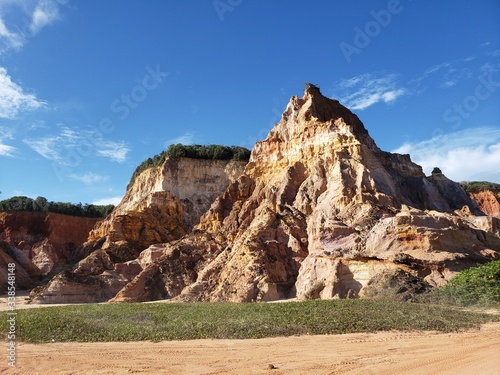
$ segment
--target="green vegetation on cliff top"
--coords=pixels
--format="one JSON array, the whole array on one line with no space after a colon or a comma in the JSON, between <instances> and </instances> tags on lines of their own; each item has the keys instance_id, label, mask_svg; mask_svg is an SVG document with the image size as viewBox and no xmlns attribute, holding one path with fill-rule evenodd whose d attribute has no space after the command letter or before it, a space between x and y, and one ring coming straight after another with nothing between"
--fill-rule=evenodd
<instances>
[{"instance_id":1,"label":"green vegetation on cliff top","mask_svg":"<svg viewBox=\"0 0 500 375\"><path fill-rule=\"evenodd\" d=\"M494 192L500 192L500 184L484 181L463 181L465 182L460 182L460 184L465 191L469 193L475 193L486 190L490 190Z\"/></svg>"},{"instance_id":2,"label":"green vegetation on cliff top","mask_svg":"<svg viewBox=\"0 0 500 375\"><path fill-rule=\"evenodd\" d=\"M100 205L86 204L82 205L81 203L75 204L64 202L57 202L49 201L43 197L38 197L34 199L24 196L16 196L5 200L0 201L0 211L23 211L48 212L64 214L74 216L99 218L107 216L114 209L114 205Z\"/></svg>"},{"instance_id":3,"label":"green vegetation on cliff top","mask_svg":"<svg viewBox=\"0 0 500 375\"><path fill-rule=\"evenodd\" d=\"M207 145L192 145L172 144L164 151L142 162L135 170L127 187L127 191L132 184L136 177L149 168L161 165L165 161L167 157L176 158L183 157L187 158L211 160L236 160L247 161L249 160L251 151L243 147L237 146Z\"/></svg>"}]
</instances>

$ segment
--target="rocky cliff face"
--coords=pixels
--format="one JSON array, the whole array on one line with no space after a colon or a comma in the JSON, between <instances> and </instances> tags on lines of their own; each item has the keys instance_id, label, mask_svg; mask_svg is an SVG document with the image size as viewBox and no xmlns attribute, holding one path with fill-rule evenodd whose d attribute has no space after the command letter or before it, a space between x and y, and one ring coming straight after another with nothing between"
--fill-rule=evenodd
<instances>
[{"instance_id":1,"label":"rocky cliff face","mask_svg":"<svg viewBox=\"0 0 500 375\"><path fill-rule=\"evenodd\" d=\"M1 257L0 264L16 263L16 280L19 287L24 288L29 288L33 286L38 278L52 273L71 261L77 248L86 241L89 232L99 219L70 216L52 213L34 212L0 212L0 251ZM0 287L4 288L6 284L6 274L0 273ZM5 271L7 267L1 267Z\"/></svg>"},{"instance_id":2,"label":"rocky cliff face","mask_svg":"<svg viewBox=\"0 0 500 375\"><path fill-rule=\"evenodd\" d=\"M40 302L59 302L66 286L84 285L86 294L97 285L77 277L80 271L85 275L98 273L116 286L106 290L116 292L111 301L142 301L166 298L185 301L266 301L287 298L345 298L376 294L389 280L392 285L405 284L394 291L411 289L418 293L430 285L441 285L463 268L500 257L499 220L484 215L461 187L438 172L426 178L420 166L413 163L408 155L391 154L380 150L356 115L336 101L324 97L316 87L310 85L302 98L292 97L281 119L263 141L257 143L243 173L229 184L217 197L192 231L177 241L149 245L135 260L124 258L115 266L108 250L94 246L93 258L67 275L62 275L37 297Z\"/></svg>"},{"instance_id":3,"label":"rocky cliff face","mask_svg":"<svg viewBox=\"0 0 500 375\"><path fill-rule=\"evenodd\" d=\"M314 87L308 87L303 98L293 97L279 122L265 140L256 144L244 173L219 196L201 219L195 231L178 242L147 249L140 255L147 259L154 253L156 259L141 263L143 271L117 294L113 301L139 301L164 298L192 301L266 301L292 297L305 298L339 298L363 296L366 291L373 291L388 278L398 277L402 280L416 280L422 285L442 285L458 271L473 264L499 257L498 221L484 215L460 186L439 173L426 177L419 166L411 162L409 156L383 152L377 147L358 117L337 101L326 98Z\"/></svg>"},{"instance_id":4,"label":"rocky cliff face","mask_svg":"<svg viewBox=\"0 0 500 375\"><path fill-rule=\"evenodd\" d=\"M482 211L486 214L493 217L500 218L500 191L490 190L480 190L482 191L470 192L469 194L473 200L475 200Z\"/></svg>"},{"instance_id":5,"label":"rocky cliff face","mask_svg":"<svg viewBox=\"0 0 500 375\"><path fill-rule=\"evenodd\" d=\"M114 296L119 290L143 269L137 259L142 250L154 244L174 241L189 233L217 196L221 194L232 181L242 173L246 162L240 161L192 159L186 158L167 158L163 164L146 170L136 177L120 203L106 219L97 224L91 232L86 243L80 250L80 260L73 269L60 274L46 287L33 293L34 302L82 302L105 301Z\"/></svg>"},{"instance_id":6,"label":"rocky cliff face","mask_svg":"<svg viewBox=\"0 0 500 375\"><path fill-rule=\"evenodd\" d=\"M246 163L241 161L209 160L182 158L168 158L161 166L147 169L136 178L120 203L111 215L94 228L89 236L89 242L94 250L97 242L104 241L99 248L105 249L115 262L131 260L137 258L139 252L152 244L172 241L180 238L189 232L214 200L229 184L233 180L241 174Z\"/></svg>"}]
</instances>

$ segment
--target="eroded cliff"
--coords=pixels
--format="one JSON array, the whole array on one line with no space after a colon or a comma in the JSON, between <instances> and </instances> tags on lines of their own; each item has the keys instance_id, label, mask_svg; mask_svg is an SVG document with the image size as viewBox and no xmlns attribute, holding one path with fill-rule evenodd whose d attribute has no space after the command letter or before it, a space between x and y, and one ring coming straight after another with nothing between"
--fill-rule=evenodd
<instances>
[{"instance_id":1,"label":"eroded cliff","mask_svg":"<svg viewBox=\"0 0 500 375\"><path fill-rule=\"evenodd\" d=\"M227 179L228 185L212 195L213 204L207 196L205 208L195 211L200 214L206 210L193 230L187 224L188 210L194 210L194 200L171 188L163 187L142 198L139 185L121 204L125 208L128 200L135 201L127 209L117 210L111 220L104 223L92 233L91 253L70 272L60 275L35 297L36 302L52 302L89 300L142 301L168 298L183 301L265 301L289 298L351 298L377 294L389 280L392 284L403 283L393 291L409 290L418 293L429 287L443 284L461 269L500 257L499 220L482 213L477 205L460 186L437 171L427 177L408 155L390 154L379 149L358 117L338 102L324 97L317 87L309 85L302 98L292 97L281 119L263 141L257 143L242 174L235 173ZM145 218L156 194L160 194L153 214L163 218L156 221ZM132 251L117 254L113 247L137 242ZM170 167L160 173L169 175ZM134 205L143 209L130 210Z\"/></svg>"},{"instance_id":2,"label":"eroded cliff","mask_svg":"<svg viewBox=\"0 0 500 375\"><path fill-rule=\"evenodd\" d=\"M155 260L142 263L143 271L117 294L113 301L138 301L167 298L190 301L266 301L293 297L304 298L337 298L362 296L367 289L376 290L376 283L387 276L419 281L424 285L441 285L461 269L499 256L498 221L484 215L460 186L438 172L426 178L420 166L413 163L408 155L390 154L379 149L357 116L336 101L324 97L316 87L308 86L303 98L292 97L281 119L271 131L266 139L256 144L244 174L233 182L202 217L195 231L177 242L145 250L141 256L155 254Z\"/></svg>"},{"instance_id":3,"label":"eroded cliff","mask_svg":"<svg viewBox=\"0 0 500 375\"><path fill-rule=\"evenodd\" d=\"M471 192L469 194L471 198L475 200L482 211L486 214L493 217L500 218L500 191L490 190L481 190L483 191Z\"/></svg>"},{"instance_id":4,"label":"eroded cliff","mask_svg":"<svg viewBox=\"0 0 500 375\"><path fill-rule=\"evenodd\" d=\"M78 217L53 213L35 212L0 212L0 219L1 263L6 264L12 262L16 263L16 282L20 288L31 288L40 277L49 275L65 267L75 255L76 249L86 241L89 232L99 220L95 218ZM5 272L0 272L0 286L5 289L7 277ZM6 267L1 268L6 272Z\"/></svg>"},{"instance_id":5,"label":"eroded cliff","mask_svg":"<svg viewBox=\"0 0 500 375\"><path fill-rule=\"evenodd\" d=\"M33 291L33 302L80 302L105 301L114 296L119 290L143 269L137 259L142 250L154 244L171 242L180 238L189 233L216 197L222 193L230 183L243 172L246 161L224 160L210 160L183 158L167 158L161 165L144 170L140 175L136 177L120 203L106 219L97 224L89 234L88 240L80 250L80 260L71 270L67 270L56 277L44 289Z\"/></svg>"}]
</instances>

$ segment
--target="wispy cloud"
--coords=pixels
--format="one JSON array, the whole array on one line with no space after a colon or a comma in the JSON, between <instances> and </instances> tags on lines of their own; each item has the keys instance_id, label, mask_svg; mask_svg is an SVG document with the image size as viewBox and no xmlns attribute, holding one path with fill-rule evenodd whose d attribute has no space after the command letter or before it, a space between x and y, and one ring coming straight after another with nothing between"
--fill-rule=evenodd
<instances>
[{"instance_id":1,"label":"wispy cloud","mask_svg":"<svg viewBox=\"0 0 500 375\"><path fill-rule=\"evenodd\" d=\"M16 155L14 154L18 152L17 148L4 144L1 140L0 142L0 156L5 156L12 157Z\"/></svg>"},{"instance_id":2,"label":"wispy cloud","mask_svg":"<svg viewBox=\"0 0 500 375\"><path fill-rule=\"evenodd\" d=\"M38 33L45 27L60 19L60 6L66 1L58 0L3 0L0 3L0 54L4 53L10 50L18 51L26 44L29 39Z\"/></svg>"},{"instance_id":3,"label":"wispy cloud","mask_svg":"<svg viewBox=\"0 0 500 375\"><path fill-rule=\"evenodd\" d=\"M117 205L121 202L122 198L121 196L114 196L116 197L111 197L99 199L93 202L92 203L92 204L97 205L107 205L111 204L116 206Z\"/></svg>"},{"instance_id":4,"label":"wispy cloud","mask_svg":"<svg viewBox=\"0 0 500 375\"><path fill-rule=\"evenodd\" d=\"M63 143L63 138L59 136L48 136L44 138L34 139L24 139L23 142L33 149L36 152L45 158L53 161L62 162L63 160L60 149L56 149L59 145Z\"/></svg>"},{"instance_id":5,"label":"wispy cloud","mask_svg":"<svg viewBox=\"0 0 500 375\"><path fill-rule=\"evenodd\" d=\"M14 82L8 74L6 69L0 66L0 118L13 119L17 117L20 112L25 111L38 109L46 105L46 103L40 100L33 94L24 92L23 88Z\"/></svg>"},{"instance_id":6,"label":"wispy cloud","mask_svg":"<svg viewBox=\"0 0 500 375\"><path fill-rule=\"evenodd\" d=\"M33 12L31 20L30 28L31 32L35 34L39 32L42 28L52 23L59 18L59 6L56 1L48 0L40 0L36 6Z\"/></svg>"},{"instance_id":7,"label":"wispy cloud","mask_svg":"<svg viewBox=\"0 0 500 375\"><path fill-rule=\"evenodd\" d=\"M15 155L18 151L15 147L8 145L4 143L4 140L8 139L9 140L13 139L13 131L11 128L0 126L0 156L5 156L14 157Z\"/></svg>"},{"instance_id":8,"label":"wispy cloud","mask_svg":"<svg viewBox=\"0 0 500 375\"><path fill-rule=\"evenodd\" d=\"M393 152L410 154L413 161L422 166L428 175L434 167L439 167L449 178L456 181L477 180L487 180L500 183L500 127L483 127L479 128L471 128L438 136L418 142L404 144Z\"/></svg>"},{"instance_id":9,"label":"wispy cloud","mask_svg":"<svg viewBox=\"0 0 500 375\"><path fill-rule=\"evenodd\" d=\"M125 142L102 141L99 145L99 148L96 153L100 156L108 158L120 163L125 161L127 153L131 150L129 148Z\"/></svg>"},{"instance_id":10,"label":"wispy cloud","mask_svg":"<svg viewBox=\"0 0 500 375\"><path fill-rule=\"evenodd\" d=\"M82 158L94 155L107 158L117 162L125 162L127 154L130 150L127 144L121 140L117 142L105 139L95 134L92 130L82 129L75 130L65 126L61 126L59 134L52 134L37 138L27 138L22 141L43 157L63 165L71 165L75 158Z\"/></svg>"},{"instance_id":11,"label":"wispy cloud","mask_svg":"<svg viewBox=\"0 0 500 375\"><path fill-rule=\"evenodd\" d=\"M172 139L170 139L166 141L166 145L167 147L172 144L181 144L188 145L193 144L196 137L196 131L189 131L191 132L187 132L182 135Z\"/></svg>"},{"instance_id":12,"label":"wispy cloud","mask_svg":"<svg viewBox=\"0 0 500 375\"><path fill-rule=\"evenodd\" d=\"M453 87L465 80L473 80L476 76L475 70L478 70L472 66L471 62L476 60L477 56L466 56L468 57L461 58L431 66L425 70L425 71L409 82L409 86L413 86L418 87L426 80L430 79L437 84L439 88L445 89Z\"/></svg>"},{"instance_id":13,"label":"wispy cloud","mask_svg":"<svg viewBox=\"0 0 500 375\"><path fill-rule=\"evenodd\" d=\"M108 181L109 177L108 176L104 176L92 173L93 172L89 172L81 175L73 174L69 174L68 177L75 180L79 181L85 184L86 185L92 185Z\"/></svg>"},{"instance_id":14,"label":"wispy cloud","mask_svg":"<svg viewBox=\"0 0 500 375\"><path fill-rule=\"evenodd\" d=\"M340 90L338 97L341 102L348 107L354 110L362 110L380 102L385 103L392 103L402 96L406 94L407 90L399 85L397 81L398 76L396 74L370 73L366 73L349 79L343 79L335 84L335 88Z\"/></svg>"},{"instance_id":15,"label":"wispy cloud","mask_svg":"<svg viewBox=\"0 0 500 375\"><path fill-rule=\"evenodd\" d=\"M21 49L25 42L25 38L18 34L9 31L2 19L0 17L0 54L11 49L17 50Z\"/></svg>"}]
</instances>

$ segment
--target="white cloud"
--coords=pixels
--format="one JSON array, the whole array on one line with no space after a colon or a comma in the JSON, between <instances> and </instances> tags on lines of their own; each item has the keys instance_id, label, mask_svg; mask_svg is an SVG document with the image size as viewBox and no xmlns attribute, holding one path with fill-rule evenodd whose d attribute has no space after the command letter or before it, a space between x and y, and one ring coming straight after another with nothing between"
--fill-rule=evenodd
<instances>
[{"instance_id":1,"label":"white cloud","mask_svg":"<svg viewBox=\"0 0 500 375\"><path fill-rule=\"evenodd\" d=\"M107 158L117 162L125 162L127 154L130 150L126 143L122 141L117 142L103 139L103 138L91 130L74 130L65 126L62 126L59 133L33 139L25 139L22 141L39 154L48 159L64 165L72 165L78 160L95 155Z\"/></svg>"},{"instance_id":2,"label":"white cloud","mask_svg":"<svg viewBox=\"0 0 500 375\"><path fill-rule=\"evenodd\" d=\"M6 156L13 157L16 152L17 152L17 148L4 144L0 141L0 156Z\"/></svg>"},{"instance_id":3,"label":"white cloud","mask_svg":"<svg viewBox=\"0 0 500 375\"><path fill-rule=\"evenodd\" d=\"M13 131L11 128L0 126L0 156L7 156L12 157L16 156L14 154L18 152L17 148L14 147L6 144L4 142L5 139L13 139Z\"/></svg>"},{"instance_id":4,"label":"white cloud","mask_svg":"<svg viewBox=\"0 0 500 375\"><path fill-rule=\"evenodd\" d=\"M193 132L187 132L184 134L175 138L166 141L166 145L167 147L172 144L179 144L188 145L193 144L196 137L196 131L191 131Z\"/></svg>"},{"instance_id":5,"label":"white cloud","mask_svg":"<svg viewBox=\"0 0 500 375\"><path fill-rule=\"evenodd\" d=\"M429 67L428 69L424 71L423 75L425 76L436 72L440 70L445 68L449 68L452 64L453 63L446 62L444 63L443 63Z\"/></svg>"},{"instance_id":6,"label":"white cloud","mask_svg":"<svg viewBox=\"0 0 500 375\"><path fill-rule=\"evenodd\" d=\"M39 32L41 29L47 25L49 25L59 18L59 7L56 1L49 0L40 0L33 12L30 28L31 32L35 34Z\"/></svg>"},{"instance_id":7,"label":"white cloud","mask_svg":"<svg viewBox=\"0 0 500 375\"><path fill-rule=\"evenodd\" d=\"M34 36L44 28L60 18L60 5L64 4L65 0L2 0L0 3L0 54L4 53L10 50L18 51L25 45L28 40Z\"/></svg>"},{"instance_id":8,"label":"white cloud","mask_svg":"<svg viewBox=\"0 0 500 375\"><path fill-rule=\"evenodd\" d=\"M448 62L444 62L430 67L409 82L409 85L418 87L423 82L431 78L433 83L437 83L439 88L446 89L453 87L464 81L474 79L477 75L476 69L471 62L476 60L476 56L468 56L464 58L459 58Z\"/></svg>"},{"instance_id":9,"label":"white cloud","mask_svg":"<svg viewBox=\"0 0 500 375\"><path fill-rule=\"evenodd\" d=\"M114 161L122 163L126 160L126 155L130 150L124 142L103 141L99 143L99 148L96 153L100 156L109 158Z\"/></svg>"},{"instance_id":10,"label":"white cloud","mask_svg":"<svg viewBox=\"0 0 500 375\"><path fill-rule=\"evenodd\" d=\"M449 80L445 82L444 82L441 87L447 88L455 86L457 83L457 82L453 80Z\"/></svg>"},{"instance_id":11,"label":"white cloud","mask_svg":"<svg viewBox=\"0 0 500 375\"><path fill-rule=\"evenodd\" d=\"M85 184L86 185L92 185L104 182L109 180L109 176L104 176L92 173L93 172L89 172L82 175L73 174L69 174L68 177L81 182Z\"/></svg>"},{"instance_id":12,"label":"white cloud","mask_svg":"<svg viewBox=\"0 0 500 375\"><path fill-rule=\"evenodd\" d=\"M107 205L111 204L116 206L117 205L121 202L122 198L121 196L114 196L116 197L111 197L99 199L93 202L92 203L92 204L97 205Z\"/></svg>"},{"instance_id":13,"label":"white cloud","mask_svg":"<svg viewBox=\"0 0 500 375\"><path fill-rule=\"evenodd\" d=\"M21 49L25 42L25 38L18 34L9 31L2 19L0 17L0 54L11 49L17 50Z\"/></svg>"},{"instance_id":14,"label":"white cloud","mask_svg":"<svg viewBox=\"0 0 500 375\"><path fill-rule=\"evenodd\" d=\"M19 85L12 81L5 68L0 67L0 118L13 119L22 111L38 109L46 105L46 103L37 99L34 94L25 93L23 89Z\"/></svg>"},{"instance_id":15,"label":"white cloud","mask_svg":"<svg viewBox=\"0 0 500 375\"><path fill-rule=\"evenodd\" d=\"M465 129L457 132L440 135L427 140L414 143L405 143L393 152L410 154L413 161L422 166L428 175L434 167L439 167L448 178L457 181L485 180L500 183L500 128L494 127L482 127Z\"/></svg>"},{"instance_id":16,"label":"white cloud","mask_svg":"<svg viewBox=\"0 0 500 375\"><path fill-rule=\"evenodd\" d=\"M388 74L384 75L379 73L374 74L367 73L348 79L342 80L336 83L335 87L341 90L339 97L341 102L346 106L353 110L362 110L380 102L387 103L391 103L407 93L407 90L397 85L397 75L393 74Z\"/></svg>"},{"instance_id":17,"label":"white cloud","mask_svg":"<svg viewBox=\"0 0 500 375\"><path fill-rule=\"evenodd\" d=\"M25 143L35 151L42 156L47 159L63 163L63 158L61 154L61 144L63 144L64 140L61 136L48 136L44 138L34 139L26 139L22 141Z\"/></svg>"}]
</instances>

